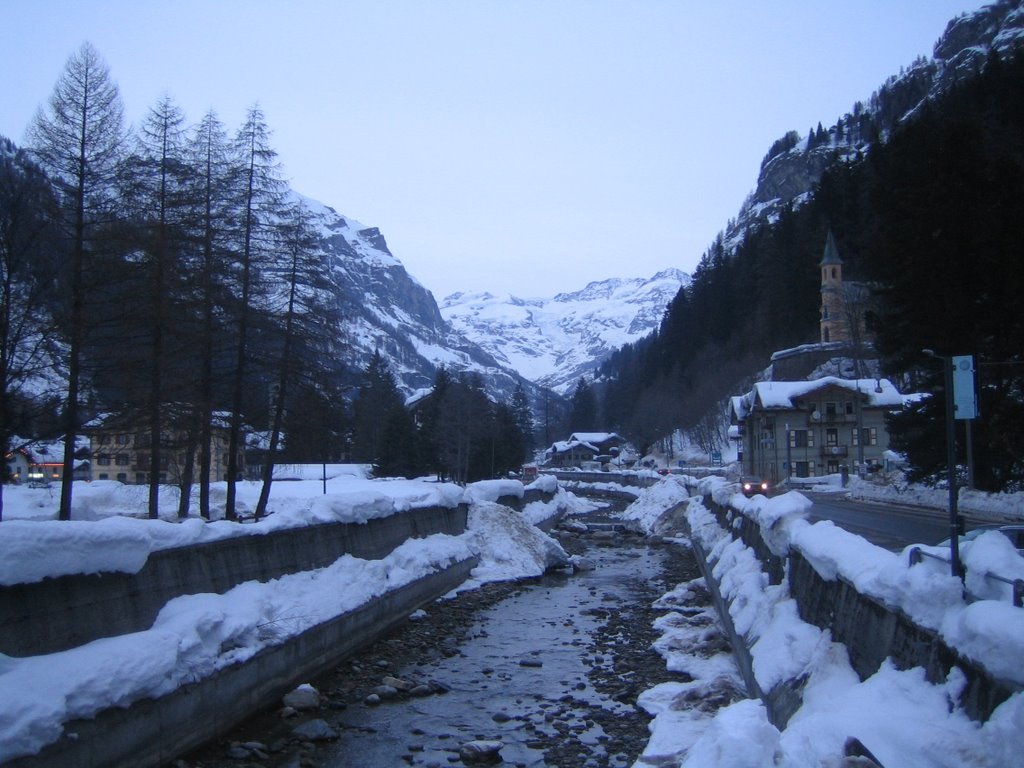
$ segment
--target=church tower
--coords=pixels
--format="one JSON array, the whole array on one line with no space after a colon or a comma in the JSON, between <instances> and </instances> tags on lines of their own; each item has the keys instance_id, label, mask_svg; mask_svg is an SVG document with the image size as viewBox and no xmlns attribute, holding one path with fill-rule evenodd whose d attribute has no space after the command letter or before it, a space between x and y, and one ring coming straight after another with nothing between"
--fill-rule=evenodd
<instances>
[{"instance_id":1,"label":"church tower","mask_svg":"<svg viewBox=\"0 0 1024 768\"><path fill-rule=\"evenodd\" d=\"M843 292L842 265L832 232L828 230L824 253L821 263L821 304L820 339L821 343L836 342L850 342L851 337L848 318L845 311L845 298Z\"/></svg>"}]
</instances>

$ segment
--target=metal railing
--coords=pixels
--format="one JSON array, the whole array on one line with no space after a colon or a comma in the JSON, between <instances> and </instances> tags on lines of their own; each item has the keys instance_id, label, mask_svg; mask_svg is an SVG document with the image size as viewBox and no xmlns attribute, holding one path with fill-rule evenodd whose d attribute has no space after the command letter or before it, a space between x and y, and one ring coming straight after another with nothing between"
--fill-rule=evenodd
<instances>
[{"instance_id":1,"label":"metal railing","mask_svg":"<svg viewBox=\"0 0 1024 768\"><path fill-rule=\"evenodd\" d=\"M1015 607L1024 607L1024 579L1009 579L994 573L986 571L982 574L985 579L996 581L1009 585L1012 589L1012 602ZM925 557L949 564L950 558L924 551L921 547L912 547L909 553L910 566L922 562Z\"/></svg>"}]
</instances>

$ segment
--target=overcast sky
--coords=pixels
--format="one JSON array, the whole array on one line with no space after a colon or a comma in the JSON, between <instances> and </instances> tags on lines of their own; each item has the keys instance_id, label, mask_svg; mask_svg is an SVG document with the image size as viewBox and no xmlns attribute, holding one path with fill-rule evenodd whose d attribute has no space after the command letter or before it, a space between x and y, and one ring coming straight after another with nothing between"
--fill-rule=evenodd
<instances>
[{"instance_id":1,"label":"overcast sky","mask_svg":"<svg viewBox=\"0 0 1024 768\"><path fill-rule=\"evenodd\" d=\"M929 55L950 18L983 5L980 0L719 1L655 0L277 0L0 0L0 133L20 143L33 113L46 101L69 56L88 39L107 62L134 123L166 93L196 122L211 107L233 132L252 103L262 107L286 176L296 190L383 232L394 254L439 300L453 291L478 290L543 298L609 277L648 277L670 265L688 272L753 189L761 159L773 141L792 128L803 134L820 121L827 127L918 55Z\"/></svg>"}]
</instances>

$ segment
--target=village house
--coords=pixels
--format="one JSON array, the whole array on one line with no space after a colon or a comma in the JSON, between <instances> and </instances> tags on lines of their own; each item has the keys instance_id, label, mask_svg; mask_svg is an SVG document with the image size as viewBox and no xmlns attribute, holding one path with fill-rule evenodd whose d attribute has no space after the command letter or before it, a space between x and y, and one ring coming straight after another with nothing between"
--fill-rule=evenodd
<instances>
[{"instance_id":1,"label":"village house","mask_svg":"<svg viewBox=\"0 0 1024 768\"><path fill-rule=\"evenodd\" d=\"M745 395L733 397L730 402L730 416L734 437L739 443L739 454L743 473L760 477L776 483L790 477L804 478L839 473L845 468L854 473L869 472L883 464L889 441L884 419L886 413L903 408L904 398L888 380L875 378L854 380L826 377L809 381L789 382L771 381L759 382Z\"/></svg>"},{"instance_id":2,"label":"village house","mask_svg":"<svg viewBox=\"0 0 1024 768\"><path fill-rule=\"evenodd\" d=\"M617 433L597 432L580 432L571 434L568 440L555 442L546 452L546 465L553 467L582 467L585 463L594 462L605 465L618 455L623 439Z\"/></svg>"},{"instance_id":3,"label":"village house","mask_svg":"<svg viewBox=\"0 0 1024 768\"><path fill-rule=\"evenodd\" d=\"M4 481L16 484L46 484L61 482L63 475L64 441L26 441L16 438L14 442L22 446L5 454L6 474ZM74 480L88 480L90 476L90 463L86 444L80 438L77 442L74 463Z\"/></svg>"},{"instance_id":4,"label":"village house","mask_svg":"<svg viewBox=\"0 0 1024 768\"><path fill-rule=\"evenodd\" d=\"M128 484L148 484L150 480L150 432L140 428L125 417L108 415L99 418L88 424L83 431L89 438L92 458L92 480L115 480ZM186 433L182 430L164 432L161 437L161 463L158 483L180 483L188 458L188 442ZM229 430L226 423L219 421L211 429L211 456L209 482L227 481ZM199 450L197 446L194 450L192 471L194 481L199 483L200 459ZM239 476L243 476L245 469L244 446L240 446L237 463Z\"/></svg>"}]
</instances>

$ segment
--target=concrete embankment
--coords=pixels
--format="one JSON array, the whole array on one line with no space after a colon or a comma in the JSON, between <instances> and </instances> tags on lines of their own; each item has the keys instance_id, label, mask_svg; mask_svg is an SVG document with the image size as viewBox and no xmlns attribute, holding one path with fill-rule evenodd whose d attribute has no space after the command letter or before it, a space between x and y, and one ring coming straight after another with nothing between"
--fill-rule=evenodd
<instances>
[{"instance_id":1,"label":"concrete embankment","mask_svg":"<svg viewBox=\"0 0 1024 768\"><path fill-rule=\"evenodd\" d=\"M438 533L458 535L466 530L467 506L418 508L361 523L331 523L276 531L266 535L250 535L153 552L139 573L110 573L60 576L33 583L0 586L0 602L4 607L4 618L0 625L0 652L12 656L33 656L65 650L98 639L147 629L167 602L184 594L223 593L246 581L265 582L288 574L327 566L345 553L361 559L380 559L409 538L421 538Z\"/></svg>"},{"instance_id":2,"label":"concrete embankment","mask_svg":"<svg viewBox=\"0 0 1024 768\"><path fill-rule=\"evenodd\" d=\"M920 626L900 609L858 591L854 585L840 575L824 578L795 546L783 556L775 555L769 547L759 524L736 510L717 503L708 496L702 502L716 517L721 528L755 553L770 584L780 584L786 578L791 597L796 601L801 620L830 632L833 639L845 645L853 668L862 681L871 677L888 658L899 669L922 668L930 682L939 683L946 679L953 667L960 668L965 681L958 703L971 718L984 722L1001 703L1020 688L1014 684L993 678L983 667L950 648L935 631ZM697 540L693 541L698 560L734 649L734 653L751 695L764 700L771 722L782 729L801 704L803 679L786 680L770 691L761 691L754 676L750 648L754 639L738 635L731 621L728 601L723 598L714 571L715 563Z\"/></svg>"},{"instance_id":3,"label":"concrete embankment","mask_svg":"<svg viewBox=\"0 0 1024 768\"><path fill-rule=\"evenodd\" d=\"M232 666L158 699L140 701L125 709L109 708L93 719L66 723L62 737L34 756L17 759L8 764L11 768L130 768L161 765L237 724L252 712L275 703L300 680L308 679L334 666L354 650L382 634L416 610L462 583L476 563L475 558L461 562L391 591L357 609L315 627L280 644L265 649L246 662Z\"/></svg>"},{"instance_id":4,"label":"concrete embankment","mask_svg":"<svg viewBox=\"0 0 1024 768\"><path fill-rule=\"evenodd\" d=\"M153 552L140 572L61 576L34 583L0 587L0 601L6 612L0 627L0 652L12 656L36 656L77 647L100 638L146 631L168 601L178 597L210 593L224 594L243 582L270 582L282 577L322 569L346 555L363 560L382 560L407 541L442 534L457 536L467 532L468 503L456 506L415 508L359 523L331 523L277 530ZM256 711L273 705L287 691L331 667L466 580L478 561L467 550L456 559L441 562L420 578L394 587L358 607L259 649L252 656L156 698L138 700L125 707L109 706L90 719L64 722L62 735L36 755L20 757L4 764L19 768L64 767L71 768L147 766L161 765L231 728ZM520 508L535 501L550 502L555 494L530 490L520 498L502 498L502 502Z\"/></svg>"}]
</instances>

